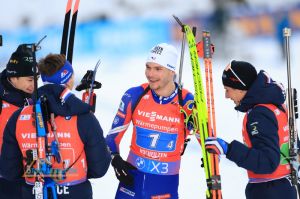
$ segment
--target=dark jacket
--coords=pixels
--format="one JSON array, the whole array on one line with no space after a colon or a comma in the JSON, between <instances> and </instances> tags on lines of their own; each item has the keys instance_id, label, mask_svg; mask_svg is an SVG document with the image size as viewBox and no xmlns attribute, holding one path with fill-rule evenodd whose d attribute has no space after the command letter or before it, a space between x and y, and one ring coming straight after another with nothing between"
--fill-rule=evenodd
<instances>
[{"instance_id":1,"label":"dark jacket","mask_svg":"<svg viewBox=\"0 0 300 199\"><path fill-rule=\"evenodd\" d=\"M226 157L236 163L240 167L244 168L258 174L268 174L274 172L277 167L278 167L280 159L280 154L278 130L278 122L273 112L268 108L261 106L254 106L258 104L273 104L283 110L282 105L285 100L285 93L281 86L266 75L264 71L260 71L257 78L244 97L239 105L235 109L241 112L248 112L248 118L246 126L249 137L252 144L252 148L249 148L243 144L235 140L230 143ZM258 134L252 135L251 134L252 129L250 124L257 122L256 126Z\"/></svg>"},{"instance_id":2,"label":"dark jacket","mask_svg":"<svg viewBox=\"0 0 300 199\"><path fill-rule=\"evenodd\" d=\"M5 115L4 111L2 111L2 105L4 101L8 103L17 107L23 107L26 102L30 99L31 95L24 92L12 86L12 85L8 80L6 74L6 69L4 69L0 74L0 115L2 122L1 120L0 131L0 139L4 138L3 137L3 133L2 128L4 128L6 124L7 121L11 115ZM9 197L11 199L17 199L21 198L21 184L24 183L24 179L20 179L13 181L9 181L3 178L0 171L0 198L5 198ZM0 148L3 145L1 144L0 144ZM0 155L1 153L1 148L0 149ZM0 167L1 165L3 163L0 163ZM6 107L9 108L13 108L11 107Z\"/></svg>"},{"instance_id":3,"label":"dark jacket","mask_svg":"<svg viewBox=\"0 0 300 199\"><path fill-rule=\"evenodd\" d=\"M49 84L38 89L39 96L46 95L48 99L50 109L55 115L66 116L77 116L77 126L80 138L84 144L84 148L88 167L87 176L89 178L101 178L108 170L111 158L106 145L102 129L97 119L90 111L90 106L84 103L73 94L67 98L66 102L62 104L60 99L60 95L65 88L61 85ZM0 159L0 171L4 177L10 180L21 178L23 172L22 155L16 139L16 122L21 110L14 112L5 129L4 143L2 149L3 153Z\"/></svg>"}]
</instances>

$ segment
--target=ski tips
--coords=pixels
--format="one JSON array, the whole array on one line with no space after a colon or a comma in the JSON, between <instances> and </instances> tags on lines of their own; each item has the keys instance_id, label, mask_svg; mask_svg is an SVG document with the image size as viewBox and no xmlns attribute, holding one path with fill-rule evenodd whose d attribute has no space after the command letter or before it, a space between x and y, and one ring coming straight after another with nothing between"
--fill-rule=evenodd
<instances>
[{"instance_id":1,"label":"ski tips","mask_svg":"<svg viewBox=\"0 0 300 199\"><path fill-rule=\"evenodd\" d=\"M68 0L66 9L66 13L70 12L71 10L73 0Z\"/></svg>"},{"instance_id":2,"label":"ski tips","mask_svg":"<svg viewBox=\"0 0 300 199\"><path fill-rule=\"evenodd\" d=\"M75 3L74 7L73 14L77 12L78 12L78 11L80 0L77 0Z\"/></svg>"}]
</instances>

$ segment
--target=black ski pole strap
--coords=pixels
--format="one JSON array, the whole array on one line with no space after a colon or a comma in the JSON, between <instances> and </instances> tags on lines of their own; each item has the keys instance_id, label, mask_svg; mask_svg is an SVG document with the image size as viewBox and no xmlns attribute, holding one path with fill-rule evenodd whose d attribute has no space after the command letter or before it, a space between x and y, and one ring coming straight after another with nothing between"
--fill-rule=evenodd
<instances>
[{"instance_id":1,"label":"black ski pole strap","mask_svg":"<svg viewBox=\"0 0 300 199\"><path fill-rule=\"evenodd\" d=\"M190 140L190 139L185 137L187 136L186 129L185 125L186 126L184 123L184 130L183 128L184 132L184 145L183 150L181 154L181 156L185 154L184 153L186 149L187 145ZM183 102L182 89L179 85L178 88L178 99L180 107L183 107ZM182 114L184 114L183 111Z\"/></svg>"},{"instance_id":2,"label":"black ski pole strap","mask_svg":"<svg viewBox=\"0 0 300 199\"><path fill-rule=\"evenodd\" d=\"M135 104L133 105L132 110L132 114L133 114L138 104L143 96L150 90L150 86L148 85L143 92L138 98Z\"/></svg>"}]
</instances>

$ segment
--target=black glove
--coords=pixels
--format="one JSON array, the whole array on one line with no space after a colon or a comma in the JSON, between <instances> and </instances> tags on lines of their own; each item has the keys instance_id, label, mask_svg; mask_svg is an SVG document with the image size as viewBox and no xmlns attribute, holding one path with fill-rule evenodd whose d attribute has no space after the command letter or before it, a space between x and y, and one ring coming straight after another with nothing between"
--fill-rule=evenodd
<instances>
[{"instance_id":1,"label":"black glove","mask_svg":"<svg viewBox=\"0 0 300 199\"><path fill-rule=\"evenodd\" d=\"M111 163L114 168L115 174L119 181L128 186L132 186L134 183L134 178L130 173L129 175L129 170L136 170L137 168L133 166L133 165L128 162L123 160L121 156L118 154L114 154L116 155L113 155L112 163Z\"/></svg>"},{"instance_id":2,"label":"black glove","mask_svg":"<svg viewBox=\"0 0 300 199\"><path fill-rule=\"evenodd\" d=\"M89 89L91 86L92 81L93 77L94 71L90 70L88 70L82 79L80 83L75 89L78 91L85 90L85 89ZM101 88L102 84L100 82L94 81L93 86L92 90L93 89L97 89Z\"/></svg>"}]
</instances>

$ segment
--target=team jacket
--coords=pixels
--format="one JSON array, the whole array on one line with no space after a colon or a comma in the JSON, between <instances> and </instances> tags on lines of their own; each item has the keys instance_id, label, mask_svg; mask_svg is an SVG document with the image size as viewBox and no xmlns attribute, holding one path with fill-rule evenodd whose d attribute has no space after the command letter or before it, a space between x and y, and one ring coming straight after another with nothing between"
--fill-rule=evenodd
<instances>
[{"instance_id":1,"label":"team jacket","mask_svg":"<svg viewBox=\"0 0 300 199\"><path fill-rule=\"evenodd\" d=\"M264 71L260 71L257 78L244 97L239 105L235 109L242 112L248 112L245 119L243 133L244 131L245 145L235 140L230 143L226 157L234 162L239 166L248 170L250 179L250 182L268 181L283 176L288 172L281 172L282 168L281 165L279 170L277 170L280 164L281 148L287 142L286 132L287 134L286 120L283 105L285 98L284 90L281 85L272 80ZM274 113L276 109L280 110L281 115L279 116ZM259 104L265 104L262 106ZM268 179L262 179L266 177Z\"/></svg>"},{"instance_id":2,"label":"team jacket","mask_svg":"<svg viewBox=\"0 0 300 199\"><path fill-rule=\"evenodd\" d=\"M281 110L274 105L268 104L259 104L256 106L262 106L267 108L273 112L276 118L278 127L279 144L280 150L280 161L279 165L276 169L275 171L270 174L257 174L251 171L248 171L248 175L250 183L251 182L263 182L282 178L288 176L290 173L290 167L289 163L286 158L290 155L288 150L289 146L289 129L288 124L287 113L285 109ZM243 135L244 141L247 146L251 148L252 144L247 131L247 115L250 113L247 113L244 118L243 125ZM251 133L253 135L257 132L255 128L256 124L253 124L252 130Z\"/></svg>"},{"instance_id":3,"label":"team jacket","mask_svg":"<svg viewBox=\"0 0 300 199\"><path fill-rule=\"evenodd\" d=\"M7 123L7 122L11 116L19 107L9 103L4 100L2 100L2 110L0 116L0 153L1 155L1 150L3 139L3 135L4 129Z\"/></svg>"},{"instance_id":4,"label":"team jacket","mask_svg":"<svg viewBox=\"0 0 300 199\"><path fill-rule=\"evenodd\" d=\"M55 119L55 123L57 124L57 128L56 133L59 140L60 147L59 145L60 153L63 160L59 163L52 158L52 169L56 169L58 171L66 171L66 179L58 179L60 178L59 174L56 180L57 184L62 185L68 185L66 186L82 183L80 182L86 181L87 168L86 159L86 155L84 149L84 145L79 135L77 125L77 116L67 117L57 116ZM25 170L25 179L28 184L34 185L35 181L34 170L32 168L37 169L36 161L31 167L32 162L26 162L27 156L27 152L31 152L33 150L38 150L37 137L35 131L35 121L33 117L32 119L33 106L28 106L23 109L20 114L17 121L16 128L16 137L21 151L24 158L23 163ZM49 132L47 137L48 147L51 147L51 143L55 140L54 134L51 128L50 124L48 124L48 128Z\"/></svg>"},{"instance_id":5,"label":"team jacket","mask_svg":"<svg viewBox=\"0 0 300 199\"><path fill-rule=\"evenodd\" d=\"M110 161L110 157L100 124L92 113L90 113L90 106L84 103L69 92L61 85L48 84L38 89L39 95L47 95L51 111L56 115L56 124L58 128L59 138L61 145L62 152L65 156L62 157L70 160L69 165L75 162L74 166L80 173L77 177L73 176L65 182L79 183L83 178L98 178L103 176L108 169ZM25 149L34 148L36 144L33 139L36 135L33 128L29 126L31 121L32 105L21 110L17 111L13 114L6 127L3 141L2 154L0 160L0 170L4 177L10 180L21 178L24 174L23 155ZM52 138L51 131L48 135L50 142ZM62 167L57 164L53 167ZM87 160L83 163L81 160ZM70 136L72 139L67 138Z\"/></svg>"},{"instance_id":6,"label":"team jacket","mask_svg":"<svg viewBox=\"0 0 300 199\"><path fill-rule=\"evenodd\" d=\"M143 84L143 85L129 89L123 96L116 116L113 122L112 127L106 139L112 153L119 152L119 144L131 121L133 124L133 131L128 161L135 166L141 171L148 173L163 175L174 175L179 173L181 154L183 147L185 137L189 132L187 128L185 133L184 130L184 114L180 112L180 107L178 101L177 89L168 97L163 98L158 96L151 90L150 90L142 97L137 105L136 104L137 100L142 94L148 84ZM186 113L190 115L193 104L193 95L183 88L182 94L183 98L183 108ZM152 165L160 165L155 169L153 169ZM132 114L132 107L136 106L136 107Z\"/></svg>"},{"instance_id":7,"label":"team jacket","mask_svg":"<svg viewBox=\"0 0 300 199\"><path fill-rule=\"evenodd\" d=\"M6 70L3 70L0 74L0 104L1 108L0 115L0 155L2 146L4 129L8 121L11 116L19 107L23 107L25 102L27 98L28 100L31 96L22 91L15 88L9 83L6 74Z\"/></svg>"}]
</instances>

